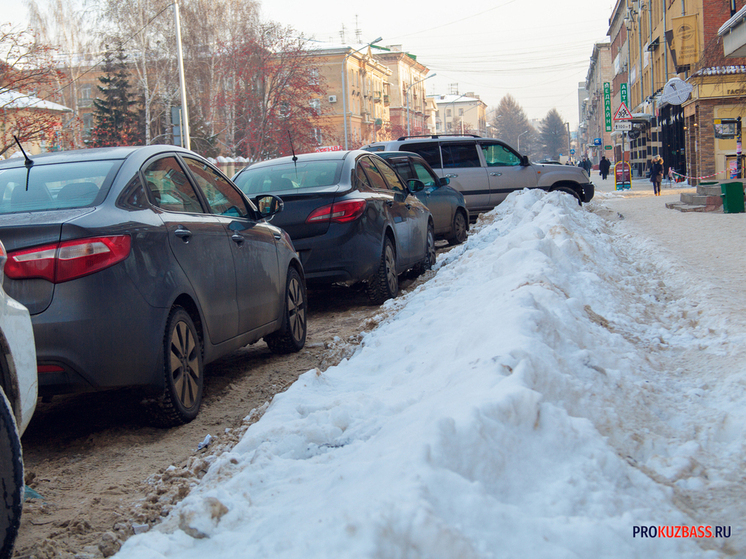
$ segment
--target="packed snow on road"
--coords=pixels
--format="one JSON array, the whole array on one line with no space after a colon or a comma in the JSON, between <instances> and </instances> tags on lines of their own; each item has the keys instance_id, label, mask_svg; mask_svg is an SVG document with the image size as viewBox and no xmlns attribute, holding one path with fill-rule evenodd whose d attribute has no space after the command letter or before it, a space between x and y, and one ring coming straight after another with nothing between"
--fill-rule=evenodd
<instances>
[{"instance_id":1,"label":"packed snow on road","mask_svg":"<svg viewBox=\"0 0 746 559\"><path fill-rule=\"evenodd\" d=\"M746 379L743 368L744 324L698 302L684 273L670 274L673 265L649 242L626 229L624 221L602 218L603 198L581 207L567 194L526 191L514 194L478 222L466 243L442 255L429 281L382 307L377 327L366 333L354 356L325 371L310 370L285 392L277 395L231 451L216 456L207 474L157 528L128 539L117 559L262 557L285 558L481 558L716 557L745 553L744 438Z\"/></svg>"}]
</instances>

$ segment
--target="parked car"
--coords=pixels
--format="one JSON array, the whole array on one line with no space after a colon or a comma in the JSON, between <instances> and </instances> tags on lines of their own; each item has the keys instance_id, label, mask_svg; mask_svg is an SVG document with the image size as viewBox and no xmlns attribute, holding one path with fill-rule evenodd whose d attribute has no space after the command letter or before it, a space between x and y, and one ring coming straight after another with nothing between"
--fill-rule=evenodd
<instances>
[{"instance_id":1,"label":"parked car","mask_svg":"<svg viewBox=\"0 0 746 559\"><path fill-rule=\"evenodd\" d=\"M19 529L24 493L24 481L21 438L34 412L37 401L37 373L35 347L32 326L28 310L5 293L1 286L4 266L7 256L4 246L0 241L0 482L2 486L4 508L0 513L0 556L4 558L12 555L13 545Z\"/></svg>"},{"instance_id":2,"label":"parked car","mask_svg":"<svg viewBox=\"0 0 746 559\"><path fill-rule=\"evenodd\" d=\"M198 154L173 146L121 147L61 152L0 162L0 236L8 251L3 288L30 310L36 342L40 394L45 395L123 387L142 387L143 403L154 423L165 426L185 423L196 417L202 400L204 365L231 351L264 338L272 351L281 353L301 350L306 336L306 299L303 269L288 235L268 222L234 184ZM281 207L278 199L266 217Z\"/></svg>"},{"instance_id":3,"label":"parked car","mask_svg":"<svg viewBox=\"0 0 746 559\"><path fill-rule=\"evenodd\" d=\"M356 150L305 154L257 163L239 172L234 178L237 185L248 196L259 200L264 193L273 193L283 200L286 209L272 221L289 233L300 255L309 283L348 283L365 282L368 299L377 304L398 294L398 275L413 267L418 271L430 268L435 261L434 228L431 212L413 195L425 186L419 179L405 184L391 167L380 158L368 152Z\"/></svg>"},{"instance_id":4,"label":"parked car","mask_svg":"<svg viewBox=\"0 0 746 559\"><path fill-rule=\"evenodd\" d=\"M472 219L482 212L489 211L502 201L511 192L525 188L539 188L549 191L563 191L575 196L579 203L589 202L594 194L594 186L582 169L570 166L532 164L526 155L522 155L507 144L498 140L470 135L466 136L444 136L434 135L421 137L402 137L394 141L376 142L362 148L371 151L402 151L415 152L422 156L438 175L450 179L450 185L463 194Z\"/></svg>"},{"instance_id":5,"label":"parked car","mask_svg":"<svg viewBox=\"0 0 746 559\"><path fill-rule=\"evenodd\" d=\"M452 245L463 243L467 238L469 226L468 212L464 197L460 192L449 186L450 178L438 177L432 169L422 157L414 153L398 151L386 152L382 151L375 153L396 170L405 181L414 180L421 180L424 184L424 189L415 193L416 197L427 206L431 213L433 218L436 239L445 239Z\"/></svg>"}]
</instances>

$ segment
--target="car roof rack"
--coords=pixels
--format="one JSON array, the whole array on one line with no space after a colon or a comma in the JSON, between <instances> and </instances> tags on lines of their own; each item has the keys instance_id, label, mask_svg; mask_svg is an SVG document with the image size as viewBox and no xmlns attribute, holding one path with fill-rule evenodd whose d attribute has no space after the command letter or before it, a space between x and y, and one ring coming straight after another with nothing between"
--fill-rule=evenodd
<instances>
[{"instance_id":1,"label":"car roof rack","mask_svg":"<svg viewBox=\"0 0 746 559\"><path fill-rule=\"evenodd\" d=\"M419 138L438 139L444 137L466 137L481 138L481 136L473 134L462 134L455 133L451 134L429 135L420 135L402 136L397 139L397 141L407 140L405 139Z\"/></svg>"}]
</instances>

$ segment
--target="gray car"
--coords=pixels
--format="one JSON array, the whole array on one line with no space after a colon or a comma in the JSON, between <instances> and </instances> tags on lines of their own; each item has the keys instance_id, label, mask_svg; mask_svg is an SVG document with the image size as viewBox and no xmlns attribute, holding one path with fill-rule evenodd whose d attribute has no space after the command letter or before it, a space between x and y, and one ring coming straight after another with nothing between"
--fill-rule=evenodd
<instances>
[{"instance_id":1,"label":"gray car","mask_svg":"<svg viewBox=\"0 0 746 559\"><path fill-rule=\"evenodd\" d=\"M188 422L197 415L202 398L204 365L236 349L264 338L272 351L284 353L302 349L306 335L304 270L287 233L269 223L231 181L196 153L169 145L69 151L0 162L0 237L8 252L3 286L6 292L29 309L35 334L40 396L132 386L142 388L143 402L154 423L166 426ZM270 197L280 209L281 200Z\"/></svg>"},{"instance_id":2,"label":"gray car","mask_svg":"<svg viewBox=\"0 0 746 559\"><path fill-rule=\"evenodd\" d=\"M450 185L463 194L472 220L480 213L490 210L505 199L509 193L526 188L540 188L547 191L562 191L571 194L581 203L590 201L594 194L594 187L585 171L573 166L540 165L531 163L528 158L499 140L474 136L436 136L402 137L395 141L377 142L364 147L367 151L402 151L415 152L422 156L438 175L450 179Z\"/></svg>"},{"instance_id":3,"label":"gray car","mask_svg":"<svg viewBox=\"0 0 746 559\"><path fill-rule=\"evenodd\" d=\"M464 197L461 193L450 186L450 179L438 176L421 156L411 152L394 151L388 152L380 151L375 153L387 162L405 181L416 180L423 182L425 189L415 192L415 196L430 209L433 219L436 239L446 239L450 245L462 244L467 238L469 226L468 212Z\"/></svg>"}]
</instances>

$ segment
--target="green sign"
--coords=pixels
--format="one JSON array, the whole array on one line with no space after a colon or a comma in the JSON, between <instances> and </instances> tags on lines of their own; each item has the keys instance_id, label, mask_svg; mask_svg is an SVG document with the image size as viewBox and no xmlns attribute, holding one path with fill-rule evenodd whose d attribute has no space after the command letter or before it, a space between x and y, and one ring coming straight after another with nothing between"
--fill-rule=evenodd
<instances>
[{"instance_id":1,"label":"green sign","mask_svg":"<svg viewBox=\"0 0 746 559\"><path fill-rule=\"evenodd\" d=\"M629 106L628 97L628 84L626 83L621 83L620 86L620 93L621 101L625 106Z\"/></svg>"},{"instance_id":2,"label":"green sign","mask_svg":"<svg viewBox=\"0 0 746 559\"><path fill-rule=\"evenodd\" d=\"M605 145L604 148L606 150L612 150L613 148L613 146L611 145Z\"/></svg>"},{"instance_id":3,"label":"green sign","mask_svg":"<svg viewBox=\"0 0 746 559\"><path fill-rule=\"evenodd\" d=\"M604 102L605 124L605 128L606 132L612 132L612 121L611 98L611 87L609 82L605 82L603 87L604 91Z\"/></svg>"}]
</instances>

